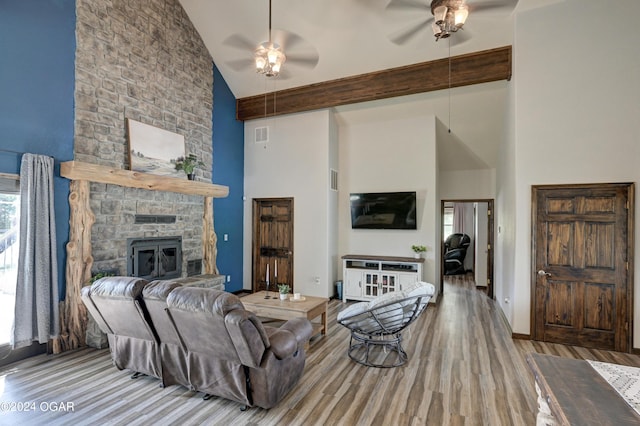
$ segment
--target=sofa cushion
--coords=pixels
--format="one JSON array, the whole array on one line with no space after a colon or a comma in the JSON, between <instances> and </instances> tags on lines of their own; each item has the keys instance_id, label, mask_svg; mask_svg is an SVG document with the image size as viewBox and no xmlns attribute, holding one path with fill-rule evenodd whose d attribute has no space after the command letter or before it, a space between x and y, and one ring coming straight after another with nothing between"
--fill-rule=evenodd
<instances>
[{"instance_id":1,"label":"sofa cushion","mask_svg":"<svg viewBox=\"0 0 640 426\"><path fill-rule=\"evenodd\" d=\"M118 277L105 277L95 281L91 286L91 297L102 297L109 298L113 297L117 298L138 299L147 283L147 281L141 278L135 277L130 277L120 276Z\"/></svg>"},{"instance_id":2,"label":"sofa cushion","mask_svg":"<svg viewBox=\"0 0 640 426\"><path fill-rule=\"evenodd\" d=\"M209 312L223 317L229 312L236 309L244 309L240 300L236 295L222 291L212 289L192 287L183 287L176 287L167 297L167 304L172 307L186 311L197 312Z\"/></svg>"},{"instance_id":3,"label":"sofa cushion","mask_svg":"<svg viewBox=\"0 0 640 426\"><path fill-rule=\"evenodd\" d=\"M156 300L166 302L167 297L171 291L183 285L181 283L171 280L156 280L149 283L143 290L143 298L146 300Z\"/></svg>"}]
</instances>

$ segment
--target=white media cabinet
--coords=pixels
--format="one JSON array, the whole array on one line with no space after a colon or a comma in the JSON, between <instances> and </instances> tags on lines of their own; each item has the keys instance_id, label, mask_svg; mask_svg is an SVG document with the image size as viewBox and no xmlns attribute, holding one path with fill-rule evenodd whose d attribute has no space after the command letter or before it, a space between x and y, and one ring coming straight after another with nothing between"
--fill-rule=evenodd
<instances>
[{"instance_id":1,"label":"white media cabinet","mask_svg":"<svg viewBox=\"0 0 640 426\"><path fill-rule=\"evenodd\" d=\"M342 255L343 265L343 302L350 300L368 301L379 295L390 292L402 290L405 285L419 281L423 281L423 265L425 260L421 258L360 255Z\"/></svg>"}]
</instances>

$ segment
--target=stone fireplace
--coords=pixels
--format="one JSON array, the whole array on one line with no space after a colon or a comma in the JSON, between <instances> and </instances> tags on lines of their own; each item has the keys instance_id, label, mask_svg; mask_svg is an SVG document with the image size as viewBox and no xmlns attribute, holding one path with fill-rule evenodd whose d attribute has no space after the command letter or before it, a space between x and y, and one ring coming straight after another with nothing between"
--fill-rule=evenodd
<instances>
[{"instance_id":1,"label":"stone fireplace","mask_svg":"<svg viewBox=\"0 0 640 426\"><path fill-rule=\"evenodd\" d=\"M212 125L213 81L212 58L178 0L119 1L77 0L77 27L74 160L124 170L129 169L129 150L126 131L126 119L131 119L184 136L186 153L195 155L206 165L196 169L196 181L212 182ZM189 263L203 258L203 198L197 195L144 189L94 182L90 186L90 204L95 217L91 238L93 261L92 272L117 271L122 275L127 274L128 251L127 240L131 238L145 239L178 236L182 238L181 274L185 276ZM175 217L174 221L147 223L139 221L139 217Z\"/></svg>"},{"instance_id":2,"label":"stone fireplace","mask_svg":"<svg viewBox=\"0 0 640 426\"><path fill-rule=\"evenodd\" d=\"M225 197L229 190L212 184L212 165L213 59L178 0L76 0L76 16L74 160L61 164L61 175L70 179L70 233L67 247L66 296L61 305L61 336L53 341L54 354L81 346L85 338L86 311L80 297L81 288L95 272L116 270L124 276L127 271L127 243L130 238L140 239L182 237L181 261L175 256L176 269L183 276L192 264L202 259L202 274L216 274L216 237L213 228L213 197ZM205 166L196 169L196 182L129 171L129 150L126 132L126 119L131 119L185 136L185 153L196 155ZM175 216L175 220L150 223L135 218Z\"/></svg>"}]
</instances>

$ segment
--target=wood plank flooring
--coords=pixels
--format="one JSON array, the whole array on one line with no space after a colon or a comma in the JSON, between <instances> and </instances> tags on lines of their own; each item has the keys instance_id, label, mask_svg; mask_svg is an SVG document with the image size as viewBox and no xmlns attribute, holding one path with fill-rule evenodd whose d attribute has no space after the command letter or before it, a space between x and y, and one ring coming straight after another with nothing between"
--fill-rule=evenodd
<instances>
[{"instance_id":1,"label":"wood plank flooring","mask_svg":"<svg viewBox=\"0 0 640 426\"><path fill-rule=\"evenodd\" d=\"M111 363L108 350L83 349L55 356L41 355L0 369L0 425L174 425L535 425L536 399L532 375L524 359L527 353L535 352L640 366L640 356L512 339L498 308L464 276L447 277L444 294L436 306L430 306L403 336L409 360L404 366L392 369L369 368L352 362L346 354L349 338L348 331L336 323L335 316L347 305L335 300L329 302L329 335L314 339L308 354L304 375L294 390L276 407L269 410L254 408L241 412L237 403L217 398L207 401L202 400L201 395L178 386L161 389L157 380L146 377L131 380L129 372L117 370ZM61 402L66 404L70 411L53 411ZM32 410L27 412L6 411L26 407Z\"/></svg>"}]
</instances>

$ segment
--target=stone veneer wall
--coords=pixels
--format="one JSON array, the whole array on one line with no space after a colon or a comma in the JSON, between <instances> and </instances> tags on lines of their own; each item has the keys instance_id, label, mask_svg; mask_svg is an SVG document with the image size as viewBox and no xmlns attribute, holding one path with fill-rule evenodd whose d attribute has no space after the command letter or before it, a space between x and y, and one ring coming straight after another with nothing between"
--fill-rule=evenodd
<instances>
[{"instance_id":1,"label":"stone veneer wall","mask_svg":"<svg viewBox=\"0 0 640 426\"><path fill-rule=\"evenodd\" d=\"M74 160L129 169L128 146L126 136L126 117L186 136L186 152L195 154L207 165L197 170L196 179L211 182L212 170L212 105L213 82L212 59L200 37L177 0L77 0L75 116ZM91 186L91 206L96 218L92 233L93 272L117 268L121 274L126 274L126 239L134 237L153 237L183 235L183 275L187 275L186 261L202 258L202 231L203 197L134 189L95 183ZM176 224L138 225L133 221L136 214L176 215Z\"/></svg>"}]
</instances>

